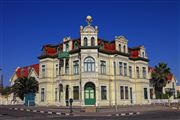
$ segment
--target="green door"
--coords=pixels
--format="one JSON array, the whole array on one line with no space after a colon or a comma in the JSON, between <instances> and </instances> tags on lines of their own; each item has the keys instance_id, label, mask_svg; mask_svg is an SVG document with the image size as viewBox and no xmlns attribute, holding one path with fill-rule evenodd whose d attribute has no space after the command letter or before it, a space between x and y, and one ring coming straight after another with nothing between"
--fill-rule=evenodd
<instances>
[{"instance_id":1,"label":"green door","mask_svg":"<svg viewBox=\"0 0 180 120\"><path fill-rule=\"evenodd\" d=\"M95 105L96 100L95 95L95 88L94 87L90 85L89 87L88 84L85 88L84 94L85 100L85 105Z\"/></svg>"}]
</instances>

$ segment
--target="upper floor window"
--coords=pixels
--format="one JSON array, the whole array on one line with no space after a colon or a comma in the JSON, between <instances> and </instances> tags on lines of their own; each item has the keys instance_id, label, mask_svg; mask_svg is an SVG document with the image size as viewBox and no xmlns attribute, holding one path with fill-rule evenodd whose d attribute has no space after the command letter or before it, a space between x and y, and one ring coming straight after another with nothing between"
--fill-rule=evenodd
<instances>
[{"instance_id":1,"label":"upper floor window","mask_svg":"<svg viewBox=\"0 0 180 120\"><path fill-rule=\"evenodd\" d=\"M93 36L91 39L91 46L95 46L95 38Z\"/></svg>"},{"instance_id":2,"label":"upper floor window","mask_svg":"<svg viewBox=\"0 0 180 120\"><path fill-rule=\"evenodd\" d=\"M132 78L132 66L129 66L129 77Z\"/></svg>"},{"instance_id":3,"label":"upper floor window","mask_svg":"<svg viewBox=\"0 0 180 120\"><path fill-rule=\"evenodd\" d=\"M126 46L124 44L123 48L123 52L126 53Z\"/></svg>"},{"instance_id":4,"label":"upper floor window","mask_svg":"<svg viewBox=\"0 0 180 120\"><path fill-rule=\"evenodd\" d=\"M136 67L136 72L137 78L141 78L140 77L139 67Z\"/></svg>"},{"instance_id":5,"label":"upper floor window","mask_svg":"<svg viewBox=\"0 0 180 120\"><path fill-rule=\"evenodd\" d=\"M84 71L87 72L95 71L95 60L91 57L87 57L86 59L85 57L84 64Z\"/></svg>"},{"instance_id":6,"label":"upper floor window","mask_svg":"<svg viewBox=\"0 0 180 120\"><path fill-rule=\"evenodd\" d=\"M59 75L59 66L60 65L56 64L56 76Z\"/></svg>"},{"instance_id":7,"label":"upper floor window","mask_svg":"<svg viewBox=\"0 0 180 120\"><path fill-rule=\"evenodd\" d=\"M45 76L46 69L44 64L43 66L42 64L42 69L41 67L42 71L41 69L42 73L42 78L46 77Z\"/></svg>"},{"instance_id":8,"label":"upper floor window","mask_svg":"<svg viewBox=\"0 0 180 120\"><path fill-rule=\"evenodd\" d=\"M127 63L124 63L124 76L127 76Z\"/></svg>"},{"instance_id":9,"label":"upper floor window","mask_svg":"<svg viewBox=\"0 0 180 120\"><path fill-rule=\"evenodd\" d=\"M101 74L106 74L106 62L104 61L100 61L100 68Z\"/></svg>"},{"instance_id":10,"label":"upper floor window","mask_svg":"<svg viewBox=\"0 0 180 120\"><path fill-rule=\"evenodd\" d=\"M84 46L87 46L87 37L85 37L84 40Z\"/></svg>"},{"instance_id":11,"label":"upper floor window","mask_svg":"<svg viewBox=\"0 0 180 120\"><path fill-rule=\"evenodd\" d=\"M119 52L121 52L121 44L119 44Z\"/></svg>"},{"instance_id":12,"label":"upper floor window","mask_svg":"<svg viewBox=\"0 0 180 120\"><path fill-rule=\"evenodd\" d=\"M143 73L143 78L146 78L146 67L143 67L142 73L143 71L142 75Z\"/></svg>"},{"instance_id":13,"label":"upper floor window","mask_svg":"<svg viewBox=\"0 0 180 120\"><path fill-rule=\"evenodd\" d=\"M67 58L65 65L65 74L69 74L69 60Z\"/></svg>"},{"instance_id":14,"label":"upper floor window","mask_svg":"<svg viewBox=\"0 0 180 120\"><path fill-rule=\"evenodd\" d=\"M123 67L122 66L122 62L119 62L119 74L122 75L123 75L122 71Z\"/></svg>"},{"instance_id":15,"label":"upper floor window","mask_svg":"<svg viewBox=\"0 0 180 120\"><path fill-rule=\"evenodd\" d=\"M79 74L79 61L78 60L73 62L73 67L74 69L73 68L74 74L77 74L75 75Z\"/></svg>"}]
</instances>

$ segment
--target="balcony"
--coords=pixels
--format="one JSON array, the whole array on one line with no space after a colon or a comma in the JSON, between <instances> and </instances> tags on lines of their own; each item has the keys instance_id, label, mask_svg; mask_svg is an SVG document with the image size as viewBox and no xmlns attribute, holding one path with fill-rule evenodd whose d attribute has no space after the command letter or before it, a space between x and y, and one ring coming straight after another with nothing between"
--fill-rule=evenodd
<instances>
[{"instance_id":1,"label":"balcony","mask_svg":"<svg viewBox=\"0 0 180 120\"><path fill-rule=\"evenodd\" d=\"M63 52L58 54L58 58L69 58L69 52Z\"/></svg>"}]
</instances>

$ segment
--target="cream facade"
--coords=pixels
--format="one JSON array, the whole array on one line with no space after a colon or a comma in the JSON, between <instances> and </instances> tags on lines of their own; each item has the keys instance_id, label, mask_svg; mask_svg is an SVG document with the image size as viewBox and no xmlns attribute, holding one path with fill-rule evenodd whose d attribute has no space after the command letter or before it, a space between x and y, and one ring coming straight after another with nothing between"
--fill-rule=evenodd
<instances>
[{"instance_id":1,"label":"cream facade","mask_svg":"<svg viewBox=\"0 0 180 120\"><path fill-rule=\"evenodd\" d=\"M91 19L90 15L87 19L88 25L84 27L82 25L80 28L80 39L72 39L69 37L65 38L61 44L55 45L47 45L43 46L42 53L39 57L39 92L37 96L36 103L43 106L51 105L64 106L68 105L69 98L73 98L73 106L106 106L123 105L146 104L150 104L149 82L148 75L148 60L146 51L143 45L135 48L128 48L128 40L124 36L120 36L116 37L113 41L109 42L98 38L98 26L93 27L91 24Z\"/></svg>"}]
</instances>

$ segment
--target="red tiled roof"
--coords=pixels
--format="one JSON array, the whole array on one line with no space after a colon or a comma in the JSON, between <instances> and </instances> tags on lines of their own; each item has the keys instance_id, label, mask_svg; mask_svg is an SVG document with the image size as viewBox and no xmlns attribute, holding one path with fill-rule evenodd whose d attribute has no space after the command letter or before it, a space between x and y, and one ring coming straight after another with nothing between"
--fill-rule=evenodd
<instances>
[{"instance_id":1,"label":"red tiled roof","mask_svg":"<svg viewBox=\"0 0 180 120\"><path fill-rule=\"evenodd\" d=\"M47 54L50 55L55 55L57 53L57 49L54 47L45 46L44 48Z\"/></svg>"},{"instance_id":2,"label":"red tiled roof","mask_svg":"<svg viewBox=\"0 0 180 120\"><path fill-rule=\"evenodd\" d=\"M150 66L148 66L148 72L150 72L150 73L154 71L154 68Z\"/></svg>"},{"instance_id":3,"label":"red tiled roof","mask_svg":"<svg viewBox=\"0 0 180 120\"><path fill-rule=\"evenodd\" d=\"M18 78L23 77L28 77L29 73L29 71L33 68L36 72L39 77L39 64L34 64L32 65L19 68L16 70L16 74Z\"/></svg>"},{"instance_id":4,"label":"red tiled roof","mask_svg":"<svg viewBox=\"0 0 180 120\"><path fill-rule=\"evenodd\" d=\"M167 75L167 80L172 80L173 76L174 75L170 73L170 74Z\"/></svg>"},{"instance_id":5,"label":"red tiled roof","mask_svg":"<svg viewBox=\"0 0 180 120\"><path fill-rule=\"evenodd\" d=\"M130 58L138 58L139 56L139 50L130 50Z\"/></svg>"}]
</instances>

